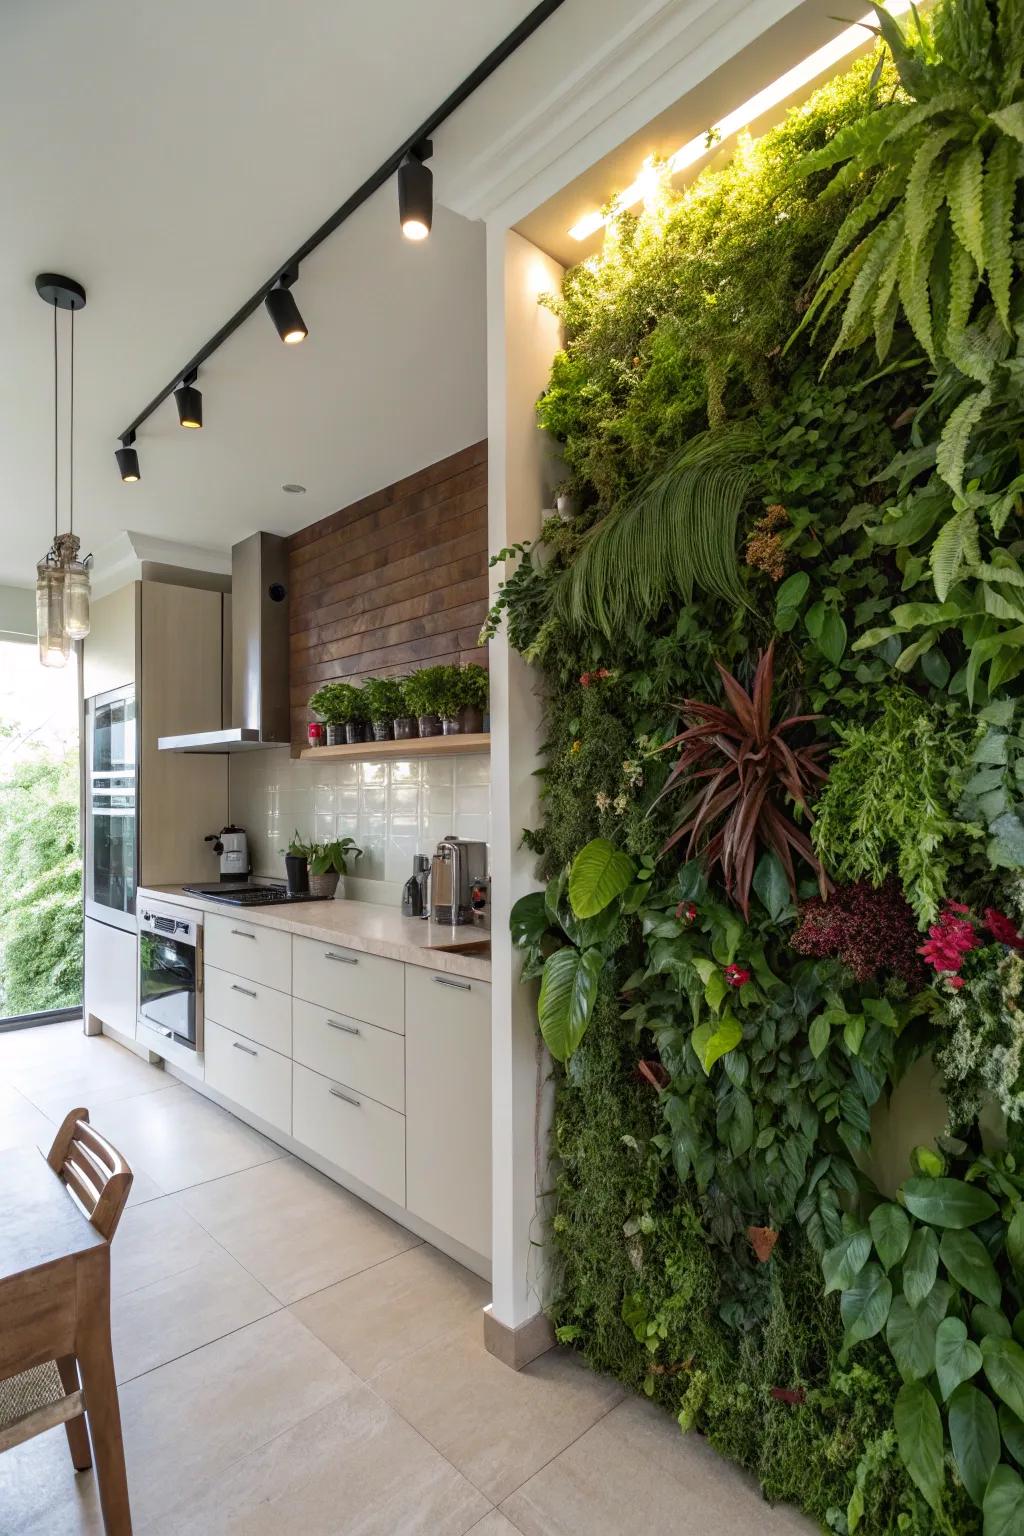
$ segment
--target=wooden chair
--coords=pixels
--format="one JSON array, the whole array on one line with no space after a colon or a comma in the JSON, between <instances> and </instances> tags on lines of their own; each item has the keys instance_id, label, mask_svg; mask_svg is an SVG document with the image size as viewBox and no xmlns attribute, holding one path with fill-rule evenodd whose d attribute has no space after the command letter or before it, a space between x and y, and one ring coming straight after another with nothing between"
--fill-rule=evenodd
<instances>
[{"instance_id":1,"label":"wooden chair","mask_svg":"<svg viewBox=\"0 0 1024 1536\"><path fill-rule=\"evenodd\" d=\"M46 1160L90 1225L75 1221L52 1241L55 1227L65 1225L63 1212L50 1206L50 1236L28 1233L20 1272L10 1271L0 1282L0 1312L9 1328L6 1348L0 1343L0 1453L63 1422L74 1467L80 1472L92 1467L91 1439L107 1536L132 1536L116 1382L110 1345L109 1306L109 1250L134 1178L122 1156L90 1125L88 1111L81 1107L66 1115ZM22 1195L27 1211L36 1212L50 1188L32 1181L52 1178L40 1160L22 1162L23 1177L14 1176L15 1199Z\"/></svg>"}]
</instances>

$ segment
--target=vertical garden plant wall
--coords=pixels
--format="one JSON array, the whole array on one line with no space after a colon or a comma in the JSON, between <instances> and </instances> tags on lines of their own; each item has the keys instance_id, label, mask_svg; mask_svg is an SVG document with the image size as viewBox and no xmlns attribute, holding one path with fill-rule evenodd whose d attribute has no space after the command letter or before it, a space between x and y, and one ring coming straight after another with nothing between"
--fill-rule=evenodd
<instances>
[{"instance_id":1,"label":"vertical garden plant wall","mask_svg":"<svg viewBox=\"0 0 1024 1536\"><path fill-rule=\"evenodd\" d=\"M578 513L545 525L546 552L502 552L507 576L493 620L533 665L546 702L542 824L528 834L547 888L513 913L526 979L540 977L538 1023L554 1058L558 1335L757 1474L769 1499L791 1500L835 1532L1024 1532L1024 936L1024 584L1022 507L1024 0L942 0L900 26L879 11L880 48L715 172L609 223L603 252L567 274L557 306L567 338L539 407L541 425L561 443ZM915 1059L933 1058L947 1106L944 1136L915 1150L891 1200L870 1182L872 1118Z\"/></svg>"}]
</instances>

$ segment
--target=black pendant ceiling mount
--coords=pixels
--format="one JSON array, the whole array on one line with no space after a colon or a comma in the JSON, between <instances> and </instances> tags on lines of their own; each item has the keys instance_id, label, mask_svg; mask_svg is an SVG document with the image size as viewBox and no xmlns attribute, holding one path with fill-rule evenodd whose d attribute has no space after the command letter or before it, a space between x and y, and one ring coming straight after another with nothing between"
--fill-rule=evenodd
<instances>
[{"instance_id":1,"label":"black pendant ceiling mount","mask_svg":"<svg viewBox=\"0 0 1024 1536\"><path fill-rule=\"evenodd\" d=\"M35 286L38 294L46 302L59 309L75 311L84 309L86 302L86 293L84 287L75 280L62 275L50 273L42 273L35 278Z\"/></svg>"}]
</instances>

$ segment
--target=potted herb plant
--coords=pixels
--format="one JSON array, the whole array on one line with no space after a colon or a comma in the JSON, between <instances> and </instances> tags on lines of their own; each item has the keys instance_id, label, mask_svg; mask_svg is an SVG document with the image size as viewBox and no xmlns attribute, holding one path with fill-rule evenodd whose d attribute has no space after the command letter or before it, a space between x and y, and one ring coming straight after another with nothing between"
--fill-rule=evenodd
<instances>
[{"instance_id":1,"label":"potted herb plant","mask_svg":"<svg viewBox=\"0 0 1024 1536\"><path fill-rule=\"evenodd\" d=\"M356 846L352 838L347 836L337 840L321 844L314 843L309 845L309 893L316 897L336 897L340 879L347 874L347 860L362 857L362 850Z\"/></svg>"},{"instance_id":2,"label":"potted herb plant","mask_svg":"<svg viewBox=\"0 0 1024 1536\"><path fill-rule=\"evenodd\" d=\"M449 674L458 669L445 666L429 666L420 669L405 679L403 689L408 712L417 718L420 737L431 737L442 734L441 715L442 705L447 704L450 685Z\"/></svg>"},{"instance_id":3,"label":"potted herb plant","mask_svg":"<svg viewBox=\"0 0 1024 1536\"><path fill-rule=\"evenodd\" d=\"M489 696L489 675L487 669L480 665L473 663L460 668L459 686L461 702L460 721L460 728L463 733L481 733L483 729L483 719Z\"/></svg>"},{"instance_id":4,"label":"potted herb plant","mask_svg":"<svg viewBox=\"0 0 1024 1536\"><path fill-rule=\"evenodd\" d=\"M343 740L353 744L364 740L364 723L366 719L366 704L360 689L351 684L343 682L333 682L324 685L313 694L309 702L309 708L324 722L327 733L327 745L340 745Z\"/></svg>"},{"instance_id":5,"label":"potted herb plant","mask_svg":"<svg viewBox=\"0 0 1024 1536\"><path fill-rule=\"evenodd\" d=\"M288 893L293 896L309 894L308 860L310 851L309 845L303 842L297 828L287 848L281 850L285 860Z\"/></svg>"},{"instance_id":6,"label":"potted herb plant","mask_svg":"<svg viewBox=\"0 0 1024 1536\"><path fill-rule=\"evenodd\" d=\"M374 740L383 741L393 739L395 718L404 714L406 709L401 682L394 678L372 678L365 681L362 689L372 727Z\"/></svg>"},{"instance_id":7,"label":"potted herb plant","mask_svg":"<svg viewBox=\"0 0 1024 1536\"><path fill-rule=\"evenodd\" d=\"M396 740L404 740L415 739L418 735L418 727L415 712L410 709L405 688L406 678L396 679L401 689L403 702L400 713L396 714L394 721L394 735Z\"/></svg>"}]
</instances>

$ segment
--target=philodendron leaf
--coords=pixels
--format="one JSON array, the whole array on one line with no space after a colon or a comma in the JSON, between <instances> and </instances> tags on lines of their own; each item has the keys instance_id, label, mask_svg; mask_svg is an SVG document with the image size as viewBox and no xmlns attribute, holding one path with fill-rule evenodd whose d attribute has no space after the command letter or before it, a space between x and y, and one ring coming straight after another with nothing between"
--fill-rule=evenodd
<instances>
[{"instance_id":1,"label":"philodendron leaf","mask_svg":"<svg viewBox=\"0 0 1024 1536\"><path fill-rule=\"evenodd\" d=\"M569 900L575 914L581 918L593 917L627 889L634 877L635 870L632 859L606 839L600 838L591 841L575 856L569 875Z\"/></svg>"},{"instance_id":2,"label":"philodendron leaf","mask_svg":"<svg viewBox=\"0 0 1024 1536\"><path fill-rule=\"evenodd\" d=\"M867 1229L860 1229L844 1236L839 1243L825 1252L822 1258L822 1266L826 1282L825 1294L849 1288L868 1260L871 1250L871 1237Z\"/></svg>"},{"instance_id":3,"label":"philodendron leaf","mask_svg":"<svg viewBox=\"0 0 1024 1536\"><path fill-rule=\"evenodd\" d=\"M773 922L777 922L789 909L792 900L787 879L781 863L774 851L768 851L759 859L753 878L753 889L768 912Z\"/></svg>"},{"instance_id":4,"label":"philodendron leaf","mask_svg":"<svg viewBox=\"0 0 1024 1536\"><path fill-rule=\"evenodd\" d=\"M887 1271L903 1259L911 1238L911 1225L905 1211L894 1203L888 1202L875 1207L869 1218L869 1225L874 1244L883 1265Z\"/></svg>"},{"instance_id":5,"label":"philodendron leaf","mask_svg":"<svg viewBox=\"0 0 1024 1536\"><path fill-rule=\"evenodd\" d=\"M844 1344L848 1346L872 1337L882 1330L888 1315L892 1298L892 1285L877 1264L869 1263L862 1269L851 1287L844 1292L841 1299L841 1314L846 1331Z\"/></svg>"},{"instance_id":6,"label":"philodendron leaf","mask_svg":"<svg viewBox=\"0 0 1024 1536\"><path fill-rule=\"evenodd\" d=\"M919 1228L913 1235L903 1262L903 1290L909 1305L914 1309L927 1297L935 1283L938 1266L938 1241L934 1232L929 1228Z\"/></svg>"},{"instance_id":7,"label":"philodendron leaf","mask_svg":"<svg viewBox=\"0 0 1024 1536\"><path fill-rule=\"evenodd\" d=\"M990 1335L1007 1339L1013 1337L1013 1330L1010 1321L1000 1309L980 1303L972 1309L970 1318L973 1331L980 1338Z\"/></svg>"},{"instance_id":8,"label":"philodendron leaf","mask_svg":"<svg viewBox=\"0 0 1024 1536\"><path fill-rule=\"evenodd\" d=\"M952 1290L944 1280L936 1283L927 1297L916 1309L911 1307L904 1296L898 1296L893 1300L886 1326L886 1338L899 1371L905 1381L923 1379L931 1374L935 1366L937 1329L944 1316Z\"/></svg>"},{"instance_id":9,"label":"philodendron leaf","mask_svg":"<svg viewBox=\"0 0 1024 1536\"><path fill-rule=\"evenodd\" d=\"M509 921L513 945L523 947L539 943L549 925L549 918L544 893L537 891L529 894L519 899L512 908Z\"/></svg>"},{"instance_id":10,"label":"philodendron leaf","mask_svg":"<svg viewBox=\"0 0 1024 1536\"><path fill-rule=\"evenodd\" d=\"M960 1318L946 1317L939 1323L935 1339L935 1364L941 1395L945 1401L961 1383L971 1378L980 1370L982 1363L981 1349L968 1336L966 1326Z\"/></svg>"},{"instance_id":11,"label":"philodendron leaf","mask_svg":"<svg viewBox=\"0 0 1024 1536\"><path fill-rule=\"evenodd\" d=\"M1008 1225L1006 1235L1006 1252L1015 1275L1019 1281L1024 1281L1024 1202L1017 1206Z\"/></svg>"},{"instance_id":12,"label":"philodendron leaf","mask_svg":"<svg viewBox=\"0 0 1024 1536\"><path fill-rule=\"evenodd\" d=\"M734 1048L742 1038L742 1027L730 1011L726 1011L722 1018L700 1026L691 1034L691 1043L706 1074L710 1075L711 1068L715 1062Z\"/></svg>"},{"instance_id":13,"label":"philodendron leaf","mask_svg":"<svg viewBox=\"0 0 1024 1536\"><path fill-rule=\"evenodd\" d=\"M900 1455L913 1481L931 1507L938 1512L941 1506L944 1482L943 1449L943 1430L939 1410L931 1393L923 1382L917 1381L902 1385L896 1400L894 1416Z\"/></svg>"},{"instance_id":14,"label":"philodendron leaf","mask_svg":"<svg viewBox=\"0 0 1024 1536\"><path fill-rule=\"evenodd\" d=\"M963 1383L955 1389L948 1403L949 1432L955 1460L962 1480L972 1500L980 1509L991 1476L1000 1459L1001 1439L996 1409L991 1399L969 1383Z\"/></svg>"},{"instance_id":15,"label":"philodendron leaf","mask_svg":"<svg viewBox=\"0 0 1024 1536\"><path fill-rule=\"evenodd\" d=\"M1002 1297L1002 1286L985 1246L973 1232L948 1229L942 1235L940 1246L940 1258L951 1277L982 1302L995 1308L999 1308Z\"/></svg>"},{"instance_id":16,"label":"philodendron leaf","mask_svg":"<svg viewBox=\"0 0 1024 1536\"><path fill-rule=\"evenodd\" d=\"M557 1060L565 1062L578 1047L587 1029L596 999L599 975L605 961L599 949L591 949L581 952L572 947L566 947L549 956L544 966L538 1005L538 1015L541 1032L550 1053Z\"/></svg>"},{"instance_id":17,"label":"philodendron leaf","mask_svg":"<svg viewBox=\"0 0 1024 1536\"><path fill-rule=\"evenodd\" d=\"M997 1208L993 1199L982 1189L958 1180L946 1177L915 1177L906 1181L902 1188L903 1201L908 1211L918 1219L943 1228L963 1229L974 1225L995 1213Z\"/></svg>"},{"instance_id":18,"label":"philodendron leaf","mask_svg":"<svg viewBox=\"0 0 1024 1536\"><path fill-rule=\"evenodd\" d=\"M1019 1466L1024 1467L1024 1423L1004 1404L1000 1404L998 1416L1002 1438L1006 1447Z\"/></svg>"},{"instance_id":19,"label":"philodendron leaf","mask_svg":"<svg viewBox=\"0 0 1024 1536\"><path fill-rule=\"evenodd\" d=\"M1024 1350L1015 1341L988 1334L982 1341L981 1346L985 1374L994 1391L1018 1418L1024 1420Z\"/></svg>"},{"instance_id":20,"label":"philodendron leaf","mask_svg":"<svg viewBox=\"0 0 1024 1536\"><path fill-rule=\"evenodd\" d=\"M984 1521L984 1536L1019 1536L1024 1527L1024 1481L1012 1467L1001 1463L993 1472L986 1490L983 1503Z\"/></svg>"}]
</instances>

